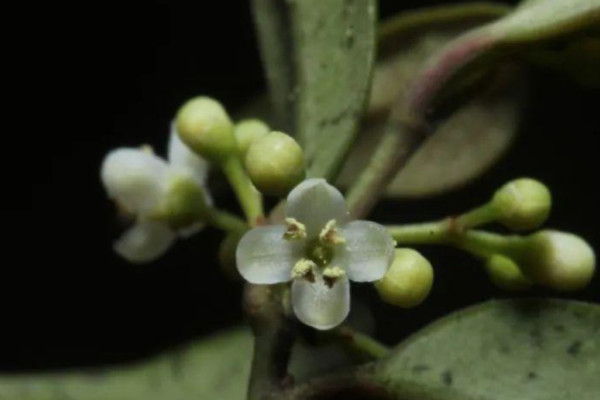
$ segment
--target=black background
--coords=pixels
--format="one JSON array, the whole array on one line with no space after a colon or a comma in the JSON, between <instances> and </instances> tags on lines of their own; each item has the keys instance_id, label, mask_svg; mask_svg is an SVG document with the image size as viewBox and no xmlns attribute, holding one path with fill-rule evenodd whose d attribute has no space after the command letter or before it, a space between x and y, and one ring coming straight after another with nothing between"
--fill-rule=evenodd
<instances>
[{"instance_id":1,"label":"black background","mask_svg":"<svg viewBox=\"0 0 600 400\"><path fill-rule=\"evenodd\" d=\"M178 106L189 97L203 93L219 99L233 111L265 87L247 1L183 2L155 1L142 3L118 2L54 6L49 10L36 9L35 18L27 21L26 29L34 36L26 62L34 71L25 78L25 99L18 105L28 113L19 122L20 148L26 148L26 161L19 164L16 177L28 188L15 194L19 204L13 212L19 221L11 231L3 264L1 315L0 367L4 372L103 364L136 359L242 321L240 285L224 278L216 265L216 251L222 234L209 228L188 241L180 241L163 259L146 266L131 266L111 252L111 244L120 231L112 205L106 198L99 181L99 165L105 153L115 147L150 143L162 154L165 148L168 124ZM467 188L429 201L382 202L371 219L382 221L407 222L444 216L481 203L504 181L524 175L540 178L552 188L555 206L548 226L579 233L600 250L599 205L596 139L598 132L598 92L583 89L557 75L538 71L532 77L533 93L518 141L509 155L486 175ZM378 301L372 287L354 285L355 293L374 305L379 337L392 344L435 318L466 305L507 294L493 288L476 261L452 249L427 249L426 253L436 268L436 282L431 297L421 306L409 311L391 308ZM442 1L381 1L381 16L422 5L447 3ZM599 277L591 286L574 297L599 302ZM235 207L230 194L216 199L220 206ZM542 289L532 294L551 294Z\"/></svg>"}]
</instances>

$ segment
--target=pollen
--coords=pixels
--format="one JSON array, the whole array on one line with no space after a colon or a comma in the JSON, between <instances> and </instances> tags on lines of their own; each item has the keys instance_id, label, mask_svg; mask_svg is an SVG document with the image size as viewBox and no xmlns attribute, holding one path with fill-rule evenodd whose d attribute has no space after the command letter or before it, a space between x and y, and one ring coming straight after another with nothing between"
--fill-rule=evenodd
<instances>
[{"instance_id":1,"label":"pollen","mask_svg":"<svg viewBox=\"0 0 600 400\"><path fill-rule=\"evenodd\" d=\"M341 268L338 266L335 266L331 267L327 267L323 270L322 275L323 273L323 279L325 283L329 288L333 287L333 286L338 279L344 276L345 276L345 271Z\"/></svg>"},{"instance_id":2,"label":"pollen","mask_svg":"<svg viewBox=\"0 0 600 400\"><path fill-rule=\"evenodd\" d=\"M287 228L283 236L284 239L289 240L293 240L302 239L306 238L306 229L305 225L293 218L286 218L285 221Z\"/></svg>"},{"instance_id":3,"label":"pollen","mask_svg":"<svg viewBox=\"0 0 600 400\"><path fill-rule=\"evenodd\" d=\"M336 226L337 224L335 220L330 220L321 231L319 235L319 239L322 243L335 245L345 243L345 239L343 237L339 232Z\"/></svg>"},{"instance_id":4,"label":"pollen","mask_svg":"<svg viewBox=\"0 0 600 400\"><path fill-rule=\"evenodd\" d=\"M301 278L305 278L310 281L314 281L314 276L313 272L317 265L313 261L306 259L302 259L297 262L293 268L291 273L292 279Z\"/></svg>"}]
</instances>

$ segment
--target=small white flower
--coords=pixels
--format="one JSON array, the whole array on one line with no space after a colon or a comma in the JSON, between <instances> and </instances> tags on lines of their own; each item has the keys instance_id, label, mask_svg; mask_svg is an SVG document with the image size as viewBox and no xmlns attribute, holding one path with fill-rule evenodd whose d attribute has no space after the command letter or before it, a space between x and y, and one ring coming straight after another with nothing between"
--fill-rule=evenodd
<instances>
[{"instance_id":1,"label":"small white flower","mask_svg":"<svg viewBox=\"0 0 600 400\"><path fill-rule=\"evenodd\" d=\"M368 221L350 221L345 201L339 191L322 179L308 179L297 186L288 194L286 210L286 225L259 227L247 232L239 243L236 254L238 270L247 281L256 284L271 284L292 281L291 296L294 313L302 322L315 328L324 330L335 327L347 317L350 307L349 280L360 282L374 281L382 278L393 260L395 243L384 226Z\"/></svg>"},{"instance_id":2,"label":"small white flower","mask_svg":"<svg viewBox=\"0 0 600 400\"><path fill-rule=\"evenodd\" d=\"M156 217L156 212L176 181L187 180L203 189L208 204L212 202L207 194L206 185L208 163L190 151L180 140L172 123L168 147L168 162L154 154L149 148L118 148L108 153L103 161L101 169L101 180L109 196L126 212L135 216L136 223L114 243L114 250L122 257L133 263L147 263L163 255L174 242L177 236L187 236L198 231L204 225L197 223L175 232L167 222Z\"/></svg>"}]
</instances>

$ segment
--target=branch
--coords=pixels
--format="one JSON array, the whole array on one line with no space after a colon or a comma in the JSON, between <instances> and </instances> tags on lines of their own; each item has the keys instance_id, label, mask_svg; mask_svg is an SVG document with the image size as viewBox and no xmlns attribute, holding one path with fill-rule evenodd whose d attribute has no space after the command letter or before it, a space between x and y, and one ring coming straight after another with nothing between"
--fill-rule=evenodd
<instances>
[{"instance_id":1,"label":"branch","mask_svg":"<svg viewBox=\"0 0 600 400\"><path fill-rule=\"evenodd\" d=\"M390 113L384 133L369 164L359 177L347 195L349 209L354 218L362 218L370 212L389 183L407 163L413 154L418 150L428 137L429 131L428 123L434 110L439 106L438 101L446 95L449 87L478 61L478 59L490 49L492 43L489 35L484 30L479 29L470 32L453 41L433 59L429 61L423 70L415 79L408 91L402 94L395 102Z\"/></svg>"},{"instance_id":2,"label":"branch","mask_svg":"<svg viewBox=\"0 0 600 400\"><path fill-rule=\"evenodd\" d=\"M374 398L384 400L388 399L391 400L397 399L390 391L371 377L369 373L365 373L362 369L353 369L352 371L340 374L332 375L328 375L311 380L292 389L281 399L286 400L296 400L340 398L362 398L367 399Z\"/></svg>"},{"instance_id":3,"label":"branch","mask_svg":"<svg viewBox=\"0 0 600 400\"><path fill-rule=\"evenodd\" d=\"M356 331L348 325L342 325L329 332L347 348L356 353L373 360L382 358L389 354L390 350L388 347L366 334Z\"/></svg>"},{"instance_id":4,"label":"branch","mask_svg":"<svg viewBox=\"0 0 600 400\"><path fill-rule=\"evenodd\" d=\"M255 337L253 360L248 392L248 400L254 400L279 399L283 391L289 384L290 380L287 374L287 368L294 339L294 334L291 321L285 314L282 301L285 293L285 286L279 285L256 285L248 284L245 289L244 300L244 309Z\"/></svg>"}]
</instances>

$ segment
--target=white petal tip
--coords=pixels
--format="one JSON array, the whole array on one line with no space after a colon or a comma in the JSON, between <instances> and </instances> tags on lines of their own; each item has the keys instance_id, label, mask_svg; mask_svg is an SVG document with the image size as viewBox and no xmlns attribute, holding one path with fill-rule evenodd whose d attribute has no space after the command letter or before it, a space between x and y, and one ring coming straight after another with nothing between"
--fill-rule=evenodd
<instances>
[{"instance_id":1,"label":"white petal tip","mask_svg":"<svg viewBox=\"0 0 600 400\"><path fill-rule=\"evenodd\" d=\"M113 247L114 251L129 262L137 264L143 264L152 262L164 254L171 246L175 240L175 234L167 225L156 222L144 221L135 225L127 231L114 243Z\"/></svg>"}]
</instances>

